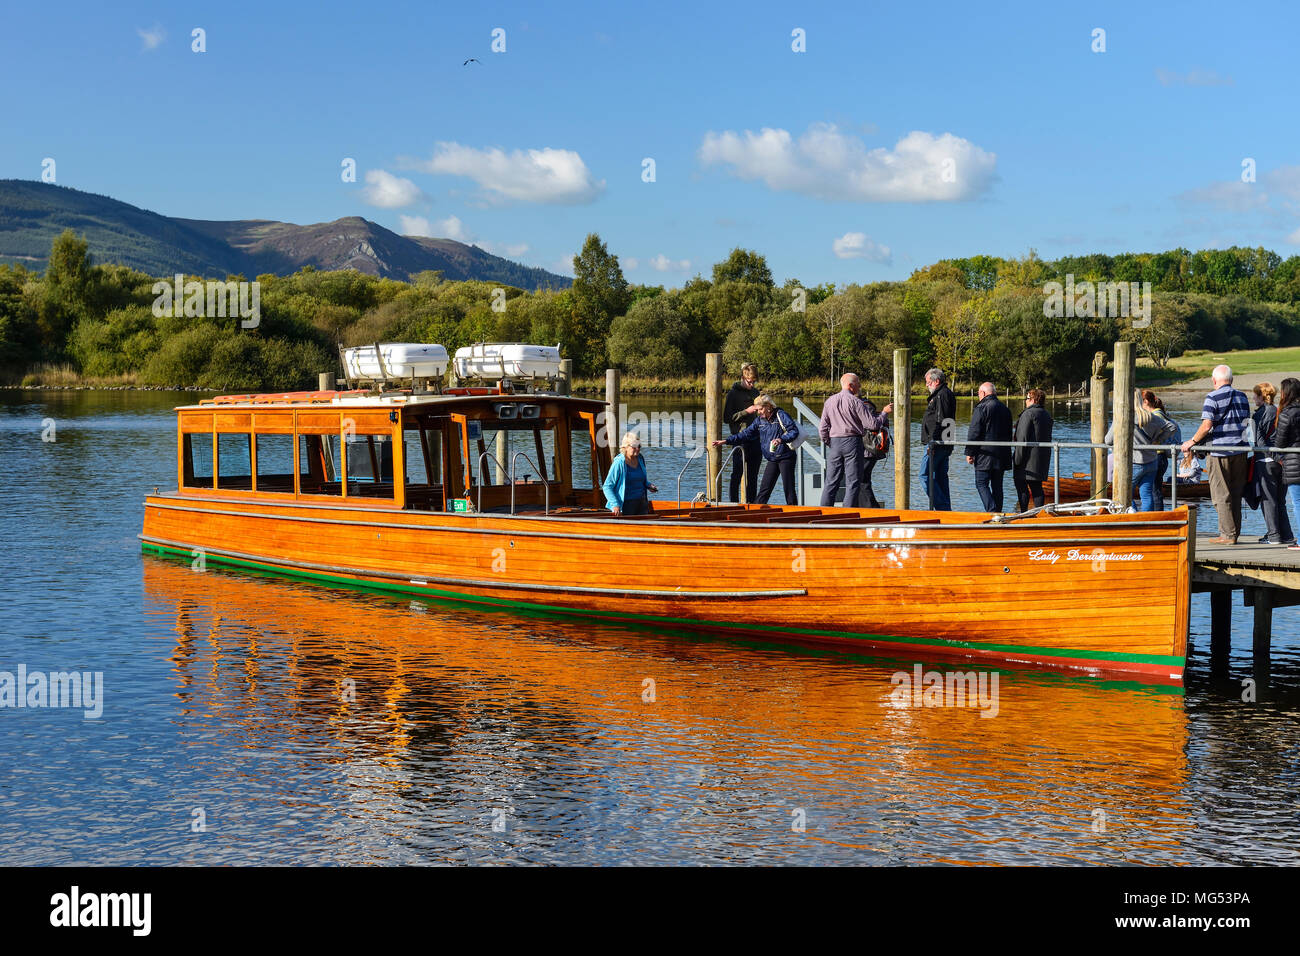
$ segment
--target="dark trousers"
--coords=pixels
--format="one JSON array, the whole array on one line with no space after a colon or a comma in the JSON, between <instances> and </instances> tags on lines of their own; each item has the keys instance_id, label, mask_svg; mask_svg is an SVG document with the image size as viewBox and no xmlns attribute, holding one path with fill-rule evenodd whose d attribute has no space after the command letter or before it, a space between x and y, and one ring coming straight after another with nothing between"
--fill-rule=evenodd
<instances>
[{"instance_id":1,"label":"dark trousers","mask_svg":"<svg viewBox=\"0 0 1300 956\"><path fill-rule=\"evenodd\" d=\"M1265 469L1262 485L1261 507L1264 517L1269 541L1276 543L1288 543L1294 540L1295 536L1286 510L1285 489L1282 478L1282 471L1280 463L1273 461L1265 463L1257 463L1255 467Z\"/></svg>"},{"instance_id":2,"label":"dark trousers","mask_svg":"<svg viewBox=\"0 0 1300 956\"><path fill-rule=\"evenodd\" d=\"M866 456L864 463L864 470L862 483L860 491L860 506L874 509L883 507L874 494L874 490L872 486L872 473L877 463L884 459Z\"/></svg>"},{"instance_id":3,"label":"dark trousers","mask_svg":"<svg viewBox=\"0 0 1300 956\"><path fill-rule=\"evenodd\" d=\"M833 507L841 483L845 488L843 507L858 508L863 464L863 442L860 436L831 437L827 452L827 465L826 478L820 503L821 507Z\"/></svg>"},{"instance_id":4,"label":"dark trousers","mask_svg":"<svg viewBox=\"0 0 1300 956\"><path fill-rule=\"evenodd\" d=\"M747 501L753 503L756 499L761 461L761 447L759 442L755 440L735 446L731 455L730 501L739 503L742 474L745 485Z\"/></svg>"},{"instance_id":5,"label":"dark trousers","mask_svg":"<svg viewBox=\"0 0 1300 956\"><path fill-rule=\"evenodd\" d=\"M794 455L781 459L767 461L763 472L761 484L754 503L764 504L768 503L775 486L777 475L781 477L787 505L796 505L797 501L794 470L796 459Z\"/></svg>"},{"instance_id":6,"label":"dark trousers","mask_svg":"<svg viewBox=\"0 0 1300 956\"><path fill-rule=\"evenodd\" d=\"M975 476L976 487L985 510L991 513L998 514L1002 512L1004 500L1003 485L1005 469L998 468L985 470L975 469Z\"/></svg>"},{"instance_id":7,"label":"dark trousers","mask_svg":"<svg viewBox=\"0 0 1300 956\"><path fill-rule=\"evenodd\" d=\"M644 497L633 500L625 500L620 513L624 516L636 516L649 514L650 510L648 498Z\"/></svg>"},{"instance_id":8,"label":"dark trousers","mask_svg":"<svg viewBox=\"0 0 1300 956\"><path fill-rule=\"evenodd\" d=\"M1027 479L1024 468L1018 467L1013 470L1013 481L1017 492L1018 510L1022 512L1029 510L1032 501L1032 507L1043 507L1045 503L1045 494L1042 480L1031 480Z\"/></svg>"},{"instance_id":9,"label":"dark trousers","mask_svg":"<svg viewBox=\"0 0 1300 956\"><path fill-rule=\"evenodd\" d=\"M923 486L929 499L931 510L951 510L951 501L949 483L949 464L952 452L952 446L931 444L926 446L922 467L922 476Z\"/></svg>"}]
</instances>

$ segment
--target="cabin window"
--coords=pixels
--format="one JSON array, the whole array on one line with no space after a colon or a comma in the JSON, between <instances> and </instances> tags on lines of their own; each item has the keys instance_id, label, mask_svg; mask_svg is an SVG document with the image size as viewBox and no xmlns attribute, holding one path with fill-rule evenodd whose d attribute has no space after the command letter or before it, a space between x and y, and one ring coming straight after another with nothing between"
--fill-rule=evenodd
<instances>
[{"instance_id":1,"label":"cabin window","mask_svg":"<svg viewBox=\"0 0 1300 956\"><path fill-rule=\"evenodd\" d=\"M575 416L571 421L571 487L575 490L593 490L602 480L594 474L597 468L590 431L590 420Z\"/></svg>"},{"instance_id":2,"label":"cabin window","mask_svg":"<svg viewBox=\"0 0 1300 956\"><path fill-rule=\"evenodd\" d=\"M294 493L293 435L289 434L259 434L255 437L256 449L257 491L262 492Z\"/></svg>"},{"instance_id":3,"label":"cabin window","mask_svg":"<svg viewBox=\"0 0 1300 956\"><path fill-rule=\"evenodd\" d=\"M394 462L390 433L374 434L356 434L346 435L346 454L348 486L347 491L349 496L377 497L390 499L395 497Z\"/></svg>"},{"instance_id":4,"label":"cabin window","mask_svg":"<svg viewBox=\"0 0 1300 956\"><path fill-rule=\"evenodd\" d=\"M231 433L218 434L218 481L217 485L219 489L251 490L252 480L251 455L250 451L252 434Z\"/></svg>"},{"instance_id":5,"label":"cabin window","mask_svg":"<svg viewBox=\"0 0 1300 956\"><path fill-rule=\"evenodd\" d=\"M303 434L298 436L299 452L299 490L304 494L342 495L342 488L338 478L340 472L339 439L334 435Z\"/></svg>"},{"instance_id":6,"label":"cabin window","mask_svg":"<svg viewBox=\"0 0 1300 956\"><path fill-rule=\"evenodd\" d=\"M196 432L183 434L183 485L187 487L211 488L213 483L213 432Z\"/></svg>"}]
</instances>

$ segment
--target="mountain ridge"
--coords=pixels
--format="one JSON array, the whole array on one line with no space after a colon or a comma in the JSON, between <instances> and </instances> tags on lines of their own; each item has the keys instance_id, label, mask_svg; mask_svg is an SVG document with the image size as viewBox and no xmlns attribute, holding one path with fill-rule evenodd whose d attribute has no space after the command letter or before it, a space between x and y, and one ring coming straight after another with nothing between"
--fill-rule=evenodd
<instances>
[{"instance_id":1,"label":"mountain ridge","mask_svg":"<svg viewBox=\"0 0 1300 956\"><path fill-rule=\"evenodd\" d=\"M266 219L222 221L164 216L109 197L47 183L0 179L0 262L18 262L29 268L43 269L53 239L67 227L86 237L95 263L120 263L153 275L187 274L223 278L228 275L291 274L308 265L322 271L355 269L363 273L408 281L419 271L440 270L447 280L485 280L527 289L568 288L573 280L540 268L526 266L451 239L403 236L360 216L347 216L330 222L301 225Z\"/></svg>"}]
</instances>

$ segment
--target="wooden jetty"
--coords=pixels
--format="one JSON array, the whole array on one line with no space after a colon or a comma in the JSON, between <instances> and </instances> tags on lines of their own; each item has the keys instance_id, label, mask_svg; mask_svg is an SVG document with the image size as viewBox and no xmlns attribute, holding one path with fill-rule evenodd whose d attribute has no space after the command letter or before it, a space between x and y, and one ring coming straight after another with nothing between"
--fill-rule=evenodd
<instances>
[{"instance_id":1,"label":"wooden jetty","mask_svg":"<svg viewBox=\"0 0 1300 956\"><path fill-rule=\"evenodd\" d=\"M1192 574L1192 593L1209 593L1211 602L1211 672L1217 676L1225 675L1231 639L1231 620L1233 591L1242 590L1244 604L1254 610L1253 633L1254 668L1257 674L1267 674L1272 632L1272 613L1274 608L1300 605L1300 551L1293 551L1274 545L1242 542L1236 545L1215 545L1210 534L1196 535Z\"/></svg>"}]
</instances>

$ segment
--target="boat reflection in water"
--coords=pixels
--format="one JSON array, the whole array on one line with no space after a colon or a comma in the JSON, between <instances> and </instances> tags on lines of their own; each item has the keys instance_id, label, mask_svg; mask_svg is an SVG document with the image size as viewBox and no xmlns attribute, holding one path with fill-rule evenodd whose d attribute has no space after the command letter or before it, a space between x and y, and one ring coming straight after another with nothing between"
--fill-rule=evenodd
<instances>
[{"instance_id":1,"label":"boat reflection in water","mask_svg":"<svg viewBox=\"0 0 1300 956\"><path fill-rule=\"evenodd\" d=\"M216 763L225 791L204 798L219 820L202 838L255 862L860 863L1176 861L1195 814L1187 795L1186 724L1181 688L1113 682L1030 670L985 670L997 706L917 706L901 683L915 674L914 661L773 646L335 590L146 558L143 574L151 611L174 624L178 719L193 737L195 760ZM922 662L923 673L964 671L959 664Z\"/></svg>"}]
</instances>

